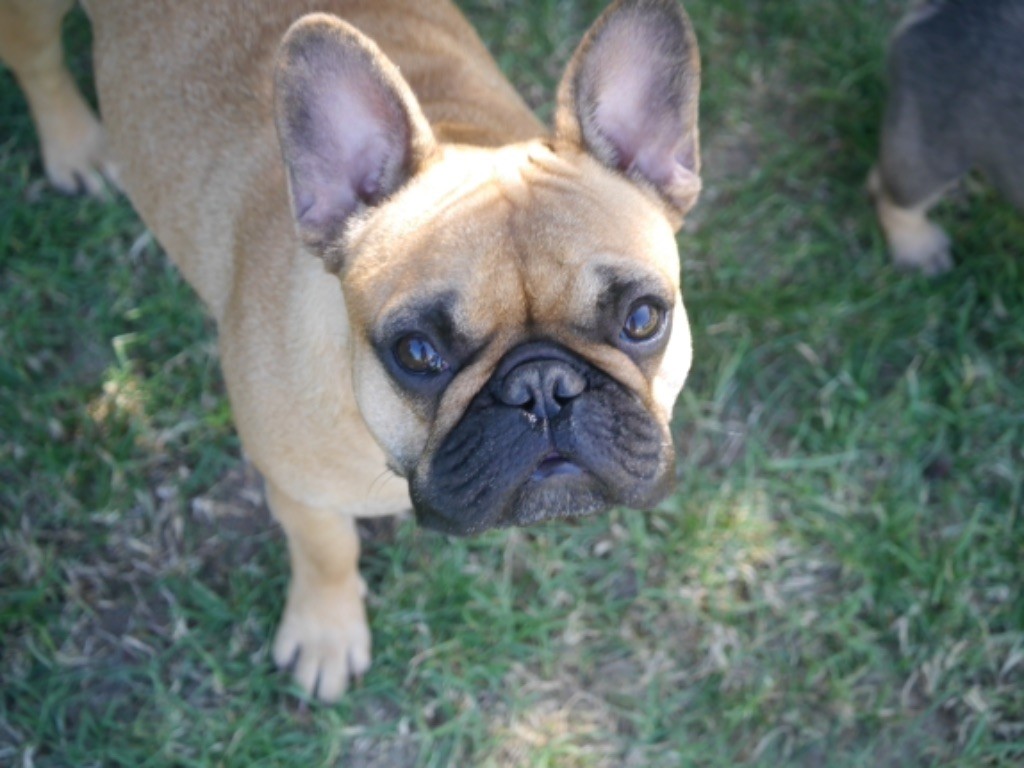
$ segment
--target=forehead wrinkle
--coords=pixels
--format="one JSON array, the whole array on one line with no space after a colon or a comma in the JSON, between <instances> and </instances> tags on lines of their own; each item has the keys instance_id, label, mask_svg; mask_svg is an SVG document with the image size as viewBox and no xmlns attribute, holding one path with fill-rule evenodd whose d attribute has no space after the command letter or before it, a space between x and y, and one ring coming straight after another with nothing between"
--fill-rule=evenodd
<instances>
[{"instance_id":1,"label":"forehead wrinkle","mask_svg":"<svg viewBox=\"0 0 1024 768\"><path fill-rule=\"evenodd\" d=\"M585 284L595 279L588 264L589 254L581 252L580 244L588 239L579 235L578 226L586 220L587 211L579 209L580 186L562 177L551 176L546 169L534 165L527 189L517 200L509 216L509 240L519 282L526 308L529 326L527 332L536 332L544 321L556 324L566 317L574 314L571 308L582 293L587 293Z\"/></svg>"}]
</instances>

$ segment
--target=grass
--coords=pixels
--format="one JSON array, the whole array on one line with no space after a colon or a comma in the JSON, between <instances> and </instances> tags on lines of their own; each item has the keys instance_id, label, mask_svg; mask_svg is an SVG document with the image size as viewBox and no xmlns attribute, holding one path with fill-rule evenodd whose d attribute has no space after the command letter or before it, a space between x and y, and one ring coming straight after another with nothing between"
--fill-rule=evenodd
<instances>
[{"instance_id":1,"label":"grass","mask_svg":"<svg viewBox=\"0 0 1024 768\"><path fill-rule=\"evenodd\" d=\"M416 529L410 520L367 526L363 561L376 644L374 669L337 708L306 705L270 663L268 649L288 573L280 533L269 520L232 431L210 321L126 204L63 198L45 189L27 111L8 73L0 77L0 764L48 766L281 765L410 766L1011 766L1024 756L1024 221L976 180L965 185L938 212L957 246L955 271L933 282L892 270L861 188L878 140L884 39L904 6L892 0L766 2L689 0L705 61L701 120L707 192L680 239L697 362L676 413L680 490L657 510L456 541ZM594 0L466 0L461 3L512 78L544 117L550 114L551 88L578 37L603 4ZM66 25L71 64L88 88L88 28L78 15Z\"/></svg>"}]
</instances>

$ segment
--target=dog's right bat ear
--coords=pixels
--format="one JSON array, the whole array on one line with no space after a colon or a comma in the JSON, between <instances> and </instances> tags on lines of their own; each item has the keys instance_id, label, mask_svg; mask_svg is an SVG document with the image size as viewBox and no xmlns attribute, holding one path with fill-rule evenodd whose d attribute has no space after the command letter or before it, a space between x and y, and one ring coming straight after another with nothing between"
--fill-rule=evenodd
<instances>
[{"instance_id":1,"label":"dog's right bat ear","mask_svg":"<svg viewBox=\"0 0 1024 768\"><path fill-rule=\"evenodd\" d=\"M328 268L336 272L343 264L339 241L347 220L366 206L376 205L404 184L436 146L433 134L410 87L375 43L345 22L326 14L310 14L296 21L284 36L277 58L275 77L275 108L277 129L287 174L292 209L300 237L308 248L323 258Z\"/></svg>"},{"instance_id":2,"label":"dog's right bat ear","mask_svg":"<svg viewBox=\"0 0 1024 768\"><path fill-rule=\"evenodd\" d=\"M584 149L608 167L618 170L641 185L653 187L668 205L666 211L676 228L696 201L701 187L698 118L700 63L697 42L690 20L677 0L618 0L605 11L587 33L570 62L559 88L555 122L556 137Z\"/></svg>"}]
</instances>

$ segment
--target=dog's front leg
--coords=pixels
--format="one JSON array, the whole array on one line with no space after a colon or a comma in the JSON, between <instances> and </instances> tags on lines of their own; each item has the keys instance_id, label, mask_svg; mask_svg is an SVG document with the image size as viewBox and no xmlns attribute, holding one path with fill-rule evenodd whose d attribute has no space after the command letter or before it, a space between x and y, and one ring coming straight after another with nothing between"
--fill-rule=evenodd
<instances>
[{"instance_id":1,"label":"dog's front leg","mask_svg":"<svg viewBox=\"0 0 1024 768\"><path fill-rule=\"evenodd\" d=\"M104 130L79 91L64 64L61 42L61 23L73 0L0 0L0 57L13 71L28 101L40 142L46 175L55 187L66 193L85 192L98 195L104 188L104 177L116 184L116 171L107 158Z\"/></svg>"},{"instance_id":2,"label":"dog's front leg","mask_svg":"<svg viewBox=\"0 0 1024 768\"><path fill-rule=\"evenodd\" d=\"M937 185L936 191L915 206L902 206L895 201L885 181L882 170L877 167L871 171L868 181L868 191L873 196L878 219L886 239L894 264L902 269L915 270L927 276L937 276L950 270L953 266L950 239L942 229L927 218L927 212L938 200L941 186Z\"/></svg>"},{"instance_id":3,"label":"dog's front leg","mask_svg":"<svg viewBox=\"0 0 1024 768\"><path fill-rule=\"evenodd\" d=\"M290 497L268 482L267 497L271 510L286 532L292 570L285 611L273 645L273 657L279 668L294 665L294 679L306 693L328 702L338 700L345 690L350 677L362 675L370 666L371 642L364 605L365 584L358 573L359 541L354 519L337 511L311 507Z\"/></svg>"}]
</instances>

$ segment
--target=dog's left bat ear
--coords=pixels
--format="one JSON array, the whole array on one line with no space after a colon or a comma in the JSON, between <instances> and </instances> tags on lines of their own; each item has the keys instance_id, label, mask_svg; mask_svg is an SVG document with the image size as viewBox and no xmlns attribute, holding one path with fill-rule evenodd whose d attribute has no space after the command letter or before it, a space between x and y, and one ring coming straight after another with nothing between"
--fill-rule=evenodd
<instances>
[{"instance_id":1,"label":"dog's left bat ear","mask_svg":"<svg viewBox=\"0 0 1024 768\"><path fill-rule=\"evenodd\" d=\"M677 0L619 0L606 10L587 33L570 62L559 87L555 123L555 138L583 147L605 165L618 170L640 184L653 186L668 205L668 215L675 226L680 226L686 212L694 205L700 192L698 110L700 67L698 47L691 23Z\"/></svg>"},{"instance_id":2,"label":"dog's left bat ear","mask_svg":"<svg viewBox=\"0 0 1024 768\"><path fill-rule=\"evenodd\" d=\"M436 147L434 136L410 87L376 44L350 25L328 14L309 14L291 26L280 45L275 72L275 113L278 135L287 172L292 209L301 240L310 250L323 258L328 269L336 271L342 266L341 233L352 215L383 200L405 183Z\"/></svg>"}]
</instances>

